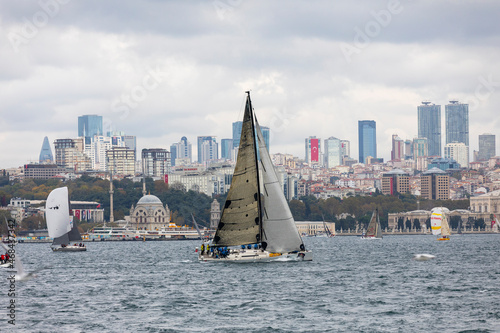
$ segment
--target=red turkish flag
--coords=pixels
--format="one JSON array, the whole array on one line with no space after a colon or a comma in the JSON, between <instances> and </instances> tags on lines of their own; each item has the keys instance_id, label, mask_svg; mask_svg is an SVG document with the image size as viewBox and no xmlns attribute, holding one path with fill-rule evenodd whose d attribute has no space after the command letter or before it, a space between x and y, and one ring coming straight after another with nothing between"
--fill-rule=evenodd
<instances>
[{"instance_id":1,"label":"red turkish flag","mask_svg":"<svg viewBox=\"0 0 500 333\"><path fill-rule=\"evenodd\" d=\"M311 161L318 162L319 160L319 139L311 139Z\"/></svg>"}]
</instances>

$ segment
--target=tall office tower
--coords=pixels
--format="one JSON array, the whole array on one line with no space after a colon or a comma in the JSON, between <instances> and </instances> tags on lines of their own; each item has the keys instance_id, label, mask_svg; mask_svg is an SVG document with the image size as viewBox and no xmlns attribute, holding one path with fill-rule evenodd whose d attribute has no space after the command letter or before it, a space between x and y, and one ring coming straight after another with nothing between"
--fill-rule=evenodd
<instances>
[{"instance_id":1,"label":"tall office tower","mask_svg":"<svg viewBox=\"0 0 500 333\"><path fill-rule=\"evenodd\" d=\"M338 166L342 164L342 157L341 140L334 137L329 138L324 140L324 165L328 168L332 168Z\"/></svg>"},{"instance_id":2,"label":"tall office tower","mask_svg":"<svg viewBox=\"0 0 500 333\"><path fill-rule=\"evenodd\" d=\"M427 138L428 142L428 150L429 156L441 156L441 105L430 104L432 103L425 101L418 107L418 138Z\"/></svg>"},{"instance_id":3,"label":"tall office tower","mask_svg":"<svg viewBox=\"0 0 500 333\"><path fill-rule=\"evenodd\" d=\"M263 136L266 147L269 153L270 149L269 143L270 137L270 131L269 127L264 126L260 126L261 131Z\"/></svg>"},{"instance_id":4,"label":"tall office tower","mask_svg":"<svg viewBox=\"0 0 500 333\"><path fill-rule=\"evenodd\" d=\"M55 155L56 156L55 161L58 166L73 170L76 172L83 172L92 169L92 160L84 152L83 137L78 139L57 139L54 141Z\"/></svg>"},{"instance_id":5,"label":"tall office tower","mask_svg":"<svg viewBox=\"0 0 500 333\"><path fill-rule=\"evenodd\" d=\"M123 147L125 146L121 136L116 136L112 137L99 135L98 137L97 135L92 137L90 143L85 145L84 152L91 158L92 162L92 169L94 170L107 171L107 166L106 151L111 149L113 147Z\"/></svg>"},{"instance_id":6,"label":"tall office tower","mask_svg":"<svg viewBox=\"0 0 500 333\"><path fill-rule=\"evenodd\" d=\"M434 200L448 200L450 195L449 176L446 172L437 168L433 168L429 170L422 173L421 178L421 196L424 198Z\"/></svg>"},{"instance_id":7,"label":"tall office tower","mask_svg":"<svg viewBox=\"0 0 500 333\"><path fill-rule=\"evenodd\" d=\"M235 148L239 148L240 139L242 127L242 121L232 122L232 129L233 147Z\"/></svg>"},{"instance_id":8,"label":"tall office tower","mask_svg":"<svg viewBox=\"0 0 500 333\"><path fill-rule=\"evenodd\" d=\"M192 161L192 145L184 135L178 143L173 143L170 148L171 149L170 154L172 166L179 164L177 160L182 159L183 161L182 165L183 164L190 164Z\"/></svg>"},{"instance_id":9,"label":"tall office tower","mask_svg":"<svg viewBox=\"0 0 500 333\"><path fill-rule=\"evenodd\" d=\"M459 164L460 164L461 168L469 168L469 147L463 143L453 142L454 143L449 143L445 145L444 150L444 158L448 158L454 160Z\"/></svg>"},{"instance_id":10,"label":"tall office tower","mask_svg":"<svg viewBox=\"0 0 500 333\"><path fill-rule=\"evenodd\" d=\"M445 106L446 139L446 144L456 142L461 142L468 146L469 146L469 105L460 103L453 99L450 103Z\"/></svg>"},{"instance_id":11,"label":"tall office tower","mask_svg":"<svg viewBox=\"0 0 500 333\"><path fill-rule=\"evenodd\" d=\"M383 174L381 181L382 189L382 193L386 195L394 195L406 193L410 193L409 180L409 174L399 169L395 169L391 171Z\"/></svg>"},{"instance_id":12,"label":"tall office tower","mask_svg":"<svg viewBox=\"0 0 500 333\"><path fill-rule=\"evenodd\" d=\"M405 159L412 159L413 157L413 143L411 140L407 139L404 143L405 149Z\"/></svg>"},{"instance_id":13,"label":"tall office tower","mask_svg":"<svg viewBox=\"0 0 500 333\"><path fill-rule=\"evenodd\" d=\"M90 144L91 140L95 135L99 136L103 136L103 123L102 116L94 115L84 115L78 117L78 136L86 138L84 144Z\"/></svg>"},{"instance_id":14,"label":"tall office tower","mask_svg":"<svg viewBox=\"0 0 500 333\"><path fill-rule=\"evenodd\" d=\"M137 153L136 151L137 147L136 140L136 136L128 135L123 135L122 137L122 141L126 147L134 151L134 153L137 157Z\"/></svg>"},{"instance_id":15,"label":"tall office tower","mask_svg":"<svg viewBox=\"0 0 500 333\"><path fill-rule=\"evenodd\" d=\"M229 160L233 160L233 139L221 139L221 158L224 159Z\"/></svg>"},{"instance_id":16,"label":"tall office tower","mask_svg":"<svg viewBox=\"0 0 500 333\"><path fill-rule=\"evenodd\" d=\"M372 120L359 120L358 123L358 128L359 150L359 163L366 163L366 158L370 156L376 159L377 155L376 134L376 122Z\"/></svg>"},{"instance_id":17,"label":"tall office tower","mask_svg":"<svg viewBox=\"0 0 500 333\"><path fill-rule=\"evenodd\" d=\"M393 134L392 137L392 143L391 160L394 161L399 161L404 160L404 150L405 146L404 142L397 134Z\"/></svg>"},{"instance_id":18,"label":"tall office tower","mask_svg":"<svg viewBox=\"0 0 500 333\"><path fill-rule=\"evenodd\" d=\"M495 136L496 135L490 134L481 134L483 135L479 135L479 144L478 161L486 161L495 156L496 155Z\"/></svg>"},{"instance_id":19,"label":"tall office tower","mask_svg":"<svg viewBox=\"0 0 500 333\"><path fill-rule=\"evenodd\" d=\"M40 153L39 158L39 163L52 163L54 159L53 157L51 148L47 136L45 136Z\"/></svg>"},{"instance_id":20,"label":"tall office tower","mask_svg":"<svg viewBox=\"0 0 500 333\"><path fill-rule=\"evenodd\" d=\"M170 153L166 149L160 148L154 148L150 149L142 149L142 164L143 174L146 176L153 176L162 178L169 173L170 165Z\"/></svg>"},{"instance_id":21,"label":"tall office tower","mask_svg":"<svg viewBox=\"0 0 500 333\"><path fill-rule=\"evenodd\" d=\"M319 165L321 162L321 139L314 137L316 136L312 136L310 137L305 139L305 159L308 164L311 165L316 164L314 165Z\"/></svg>"},{"instance_id":22,"label":"tall office tower","mask_svg":"<svg viewBox=\"0 0 500 333\"><path fill-rule=\"evenodd\" d=\"M113 147L106 151L106 159L107 171L112 173L114 175L128 175L135 176L135 151L126 147Z\"/></svg>"},{"instance_id":23,"label":"tall office tower","mask_svg":"<svg viewBox=\"0 0 500 333\"><path fill-rule=\"evenodd\" d=\"M211 136L198 136L197 146L198 152L198 163L203 163L209 161L218 159L218 144L216 141L215 137Z\"/></svg>"},{"instance_id":24,"label":"tall office tower","mask_svg":"<svg viewBox=\"0 0 500 333\"><path fill-rule=\"evenodd\" d=\"M350 158L350 141L346 140L340 140L341 148L342 165L343 163L344 165L344 159L349 158Z\"/></svg>"}]
</instances>

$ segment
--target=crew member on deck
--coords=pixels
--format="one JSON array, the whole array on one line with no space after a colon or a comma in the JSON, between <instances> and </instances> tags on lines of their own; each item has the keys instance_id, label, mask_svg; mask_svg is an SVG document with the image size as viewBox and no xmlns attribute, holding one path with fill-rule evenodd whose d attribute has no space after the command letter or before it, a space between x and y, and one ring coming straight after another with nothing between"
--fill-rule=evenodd
<instances>
[{"instance_id":1,"label":"crew member on deck","mask_svg":"<svg viewBox=\"0 0 500 333\"><path fill-rule=\"evenodd\" d=\"M201 247L201 255L204 255L204 244L202 244Z\"/></svg>"}]
</instances>

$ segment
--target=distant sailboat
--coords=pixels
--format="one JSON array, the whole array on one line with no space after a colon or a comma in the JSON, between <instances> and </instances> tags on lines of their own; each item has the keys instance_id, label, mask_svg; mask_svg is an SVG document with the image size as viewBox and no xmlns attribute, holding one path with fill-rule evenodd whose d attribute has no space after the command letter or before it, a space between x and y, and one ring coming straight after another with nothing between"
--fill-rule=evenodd
<instances>
[{"instance_id":1,"label":"distant sailboat","mask_svg":"<svg viewBox=\"0 0 500 333\"><path fill-rule=\"evenodd\" d=\"M253 111L249 91L243 118L238 155L232 181L215 235L207 251L200 251L199 261L230 261L245 262L268 261L284 261L288 260L307 261L312 260L312 252L305 249L302 239L299 233L278 179L268 151L259 125Z\"/></svg>"},{"instance_id":2,"label":"distant sailboat","mask_svg":"<svg viewBox=\"0 0 500 333\"><path fill-rule=\"evenodd\" d=\"M372 214L371 220L370 220L366 233L360 238L365 239L381 239L383 238L382 234L382 230L379 219L378 209L375 209Z\"/></svg>"},{"instance_id":3,"label":"distant sailboat","mask_svg":"<svg viewBox=\"0 0 500 333\"><path fill-rule=\"evenodd\" d=\"M47 198L45 211L49 236L53 238L53 242L51 248L54 251L66 252L81 251L86 251L86 247L82 244L70 245L74 242L81 242L82 238L70 214L68 191L68 187L62 187L53 190Z\"/></svg>"},{"instance_id":4,"label":"distant sailboat","mask_svg":"<svg viewBox=\"0 0 500 333\"><path fill-rule=\"evenodd\" d=\"M450 228L447 219L446 214L443 207L438 207L431 210L431 227L433 235L440 235L437 240L444 241L449 240L450 232Z\"/></svg>"},{"instance_id":5,"label":"distant sailboat","mask_svg":"<svg viewBox=\"0 0 500 333\"><path fill-rule=\"evenodd\" d=\"M493 216L494 216L494 220L492 222L492 232L494 232L498 233L500 228L499 222L497 217L495 213Z\"/></svg>"}]
</instances>

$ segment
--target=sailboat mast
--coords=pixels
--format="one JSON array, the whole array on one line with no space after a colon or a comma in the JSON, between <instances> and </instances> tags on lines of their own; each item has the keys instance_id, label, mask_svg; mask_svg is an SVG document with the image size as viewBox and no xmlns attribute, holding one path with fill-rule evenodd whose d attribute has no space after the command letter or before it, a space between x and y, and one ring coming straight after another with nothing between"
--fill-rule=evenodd
<instances>
[{"instance_id":1,"label":"sailboat mast","mask_svg":"<svg viewBox=\"0 0 500 333\"><path fill-rule=\"evenodd\" d=\"M262 218L263 213L262 208L261 194L260 181L259 169L258 154L257 148L258 146L256 134L255 118L254 115L250 97L250 91L246 91L247 95L247 99L251 120L251 126L254 143L254 153L255 163L257 171L256 173L257 183L257 195L258 207L259 229L259 242L262 242L263 237Z\"/></svg>"}]
</instances>

